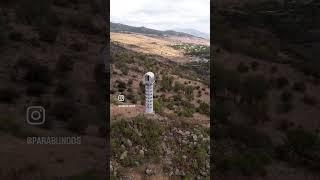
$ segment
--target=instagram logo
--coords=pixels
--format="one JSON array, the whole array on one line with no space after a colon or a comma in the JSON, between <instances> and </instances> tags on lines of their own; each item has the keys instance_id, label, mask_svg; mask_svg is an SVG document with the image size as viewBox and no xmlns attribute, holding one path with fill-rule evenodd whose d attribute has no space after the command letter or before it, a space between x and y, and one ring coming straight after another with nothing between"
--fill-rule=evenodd
<instances>
[{"instance_id":1,"label":"instagram logo","mask_svg":"<svg viewBox=\"0 0 320 180\"><path fill-rule=\"evenodd\" d=\"M40 125L44 123L45 121L45 109L41 106L31 106L27 108L27 113L26 115L27 123L31 125Z\"/></svg>"}]
</instances>

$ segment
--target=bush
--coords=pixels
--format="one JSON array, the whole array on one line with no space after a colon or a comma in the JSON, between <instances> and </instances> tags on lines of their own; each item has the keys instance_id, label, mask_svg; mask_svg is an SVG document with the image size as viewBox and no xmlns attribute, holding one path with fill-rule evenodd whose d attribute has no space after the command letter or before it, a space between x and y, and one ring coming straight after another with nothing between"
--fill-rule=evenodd
<instances>
[{"instance_id":1,"label":"bush","mask_svg":"<svg viewBox=\"0 0 320 180\"><path fill-rule=\"evenodd\" d=\"M280 77L276 79L276 87L279 89L283 88L289 84L289 82L287 78L283 77Z\"/></svg>"},{"instance_id":2,"label":"bush","mask_svg":"<svg viewBox=\"0 0 320 180\"><path fill-rule=\"evenodd\" d=\"M175 92L179 92L180 90L184 89L184 85L178 81L175 81L175 84L173 89Z\"/></svg>"},{"instance_id":3,"label":"bush","mask_svg":"<svg viewBox=\"0 0 320 180\"><path fill-rule=\"evenodd\" d=\"M71 87L70 88L70 83L66 81L62 81L58 83L56 87L55 92L56 95L65 96L70 96L68 97L72 96Z\"/></svg>"},{"instance_id":4,"label":"bush","mask_svg":"<svg viewBox=\"0 0 320 180\"><path fill-rule=\"evenodd\" d=\"M253 71L256 71L258 69L259 65L260 64L256 61L252 61L254 62L251 62L251 67Z\"/></svg>"},{"instance_id":5,"label":"bush","mask_svg":"<svg viewBox=\"0 0 320 180\"><path fill-rule=\"evenodd\" d=\"M171 76L164 75L163 74L162 79L160 82L161 90L164 91L171 91L172 89L173 77Z\"/></svg>"},{"instance_id":6,"label":"bush","mask_svg":"<svg viewBox=\"0 0 320 180\"><path fill-rule=\"evenodd\" d=\"M117 80L116 83L117 83L117 87L119 92L124 92L126 88L126 83L120 80Z\"/></svg>"},{"instance_id":7,"label":"bush","mask_svg":"<svg viewBox=\"0 0 320 180\"><path fill-rule=\"evenodd\" d=\"M33 63L29 65L28 64L27 72L25 76L25 80L29 81L30 82L37 82L45 84L50 84L52 79L50 71L48 67L49 66Z\"/></svg>"},{"instance_id":8,"label":"bush","mask_svg":"<svg viewBox=\"0 0 320 180\"><path fill-rule=\"evenodd\" d=\"M29 84L26 91L27 95L32 96L40 96L46 92L47 86L41 83L32 83L30 84Z\"/></svg>"},{"instance_id":9,"label":"bush","mask_svg":"<svg viewBox=\"0 0 320 180\"><path fill-rule=\"evenodd\" d=\"M270 70L270 71L272 74L277 72L278 70L279 69L275 66L272 66Z\"/></svg>"},{"instance_id":10,"label":"bush","mask_svg":"<svg viewBox=\"0 0 320 180\"><path fill-rule=\"evenodd\" d=\"M61 121L67 121L74 116L76 108L74 102L73 102L70 100L63 100L65 101L60 101L55 103L53 106L51 111L56 118Z\"/></svg>"},{"instance_id":11,"label":"bush","mask_svg":"<svg viewBox=\"0 0 320 180\"><path fill-rule=\"evenodd\" d=\"M158 123L158 122L150 119L146 119L144 116L139 116L134 118L130 121L125 120L115 121L111 125L111 134L110 132L112 152L111 155L114 158L119 158L123 151L121 149L121 144L125 143L129 138L135 146L140 146L145 147L149 151L145 151L145 155L142 157L138 157L137 153L132 153L129 151L126 159L120 161L120 164L124 166L132 166L131 161L147 162L151 160L159 160L161 153L161 136L163 129ZM137 131L141 133L141 137L137 133Z\"/></svg>"},{"instance_id":12,"label":"bush","mask_svg":"<svg viewBox=\"0 0 320 180\"><path fill-rule=\"evenodd\" d=\"M23 41L23 37L24 38L22 33L14 31L14 32L9 33L9 39L15 41Z\"/></svg>"},{"instance_id":13,"label":"bush","mask_svg":"<svg viewBox=\"0 0 320 180\"><path fill-rule=\"evenodd\" d=\"M317 171L320 169L320 158L319 137L316 135L310 132L308 132L302 129L292 129L294 130L289 130L286 134L286 140L284 144L278 147L276 153L278 158L298 165L302 165L303 167L310 168Z\"/></svg>"},{"instance_id":14,"label":"bush","mask_svg":"<svg viewBox=\"0 0 320 180\"><path fill-rule=\"evenodd\" d=\"M193 106L191 107L181 105L183 106L181 107L180 108L176 113L180 116L187 117L193 117L194 112L195 114L195 108Z\"/></svg>"},{"instance_id":15,"label":"bush","mask_svg":"<svg viewBox=\"0 0 320 180\"><path fill-rule=\"evenodd\" d=\"M206 102L202 102L199 104L198 111L199 113L204 114L208 116L210 116L210 108L209 104L205 103Z\"/></svg>"},{"instance_id":16,"label":"bush","mask_svg":"<svg viewBox=\"0 0 320 180\"><path fill-rule=\"evenodd\" d=\"M130 100L132 103L136 103L137 101L137 100L136 96L132 94L128 94L126 97L126 99Z\"/></svg>"},{"instance_id":17,"label":"bush","mask_svg":"<svg viewBox=\"0 0 320 180\"><path fill-rule=\"evenodd\" d=\"M16 120L9 117L0 117L0 131L2 131L13 134L14 135L16 135L20 133L22 128L21 127L17 121Z\"/></svg>"},{"instance_id":18,"label":"bush","mask_svg":"<svg viewBox=\"0 0 320 180\"><path fill-rule=\"evenodd\" d=\"M105 31L102 30L104 29L100 29L94 22L94 20L93 16L84 14L77 13L70 17L68 21L71 26L75 29L79 30L81 32L89 34L98 34Z\"/></svg>"},{"instance_id":19,"label":"bush","mask_svg":"<svg viewBox=\"0 0 320 180\"><path fill-rule=\"evenodd\" d=\"M22 21L28 24L34 25L38 25L36 26L47 24L47 25L56 26L60 25L60 21L56 15L52 10L50 2L50 0L20 0L16 12L17 17Z\"/></svg>"},{"instance_id":20,"label":"bush","mask_svg":"<svg viewBox=\"0 0 320 180\"><path fill-rule=\"evenodd\" d=\"M291 92L287 91L283 91L281 94L281 101L285 103L288 102L292 102L293 98L293 96Z\"/></svg>"},{"instance_id":21,"label":"bush","mask_svg":"<svg viewBox=\"0 0 320 180\"><path fill-rule=\"evenodd\" d=\"M163 112L164 108L164 102L160 99L156 99L154 102L154 108L155 112L161 114Z\"/></svg>"},{"instance_id":22,"label":"bush","mask_svg":"<svg viewBox=\"0 0 320 180\"><path fill-rule=\"evenodd\" d=\"M17 92L16 88L12 87L2 87L4 88L0 88L0 102L11 103L12 103L19 97L19 93Z\"/></svg>"},{"instance_id":23,"label":"bush","mask_svg":"<svg viewBox=\"0 0 320 180\"><path fill-rule=\"evenodd\" d=\"M240 62L237 67L238 72L243 73L245 73L249 71L249 67L245 64L242 62Z\"/></svg>"},{"instance_id":24,"label":"bush","mask_svg":"<svg viewBox=\"0 0 320 180\"><path fill-rule=\"evenodd\" d=\"M187 99L190 100L192 100L194 98L193 93L193 88L194 90L193 86L186 86L184 89L184 94L185 94Z\"/></svg>"},{"instance_id":25,"label":"bush","mask_svg":"<svg viewBox=\"0 0 320 180\"><path fill-rule=\"evenodd\" d=\"M44 41L50 43L54 43L56 40L59 33L59 28L56 26L50 25L46 23L42 23L38 28L39 39L42 41Z\"/></svg>"},{"instance_id":26,"label":"bush","mask_svg":"<svg viewBox=\"0 0 320 180\"><path fill-rule=\"evenodd\" d=\"M7 35L8 37L7 33L7 29L5 28L6 24L4 23L2 19L0 19L0 47L3 47L7 45L8 44L8 40Z\"/></svg>"},{"instance_id":27,"label":"bush","mask_svg":"<svg viewBox=\"0 0 320 180\"><path fill-rule=\"evenodd\" d=\"M76 115L75 116L68 120L68 129L74 132L81 134L85 134L85 132L88 126L89 122L86 116Z\"/></svg>"},{"instance_id":28,"label":"bush","mask_svg":"<svg viewBox=\"0 0 320 180\"><path fill-rule=\"evenodd\" d=\"M277 108L278 108L278 112L281 113L286 113L290 112L293 108L293 105L291 101L287 102L283 102L279 104Z\"/></svg>"},{"instance_id":29,"label":"bush","mask_svg":"<svg viewBox=\"0 0 320 180\"><path fill-rule=\"evenodd\" d=\"M53 0L53 4L58 6L65 7L69 7L70 3L69 0Z\"/></svg>"},{"instance_id":30,"label":"bush","mask_svg":"<svg viewBox=\"0 0 320 180\"><path fill-rule=\"evenodd\" d=\"M57 61L56 67L57 71L61 72L65 72L73 70L74 62L72 59L73 58L69 55L63 54L59 57L58 63Z\"/></svg>"},{"instance_id":31,"label":"bush","mask_svg":"<svg viewBox=\"0 0 320 180\"><path fill-rule=\"evenodd\" d=\"M243 83L241 94L242 94L244 98L248 103L252 103L263 99L267 96L268 90L268 84L264 77L262 76L248 76Z\"/></svg>"},{"instance_id":32,"label":"bush","mask_svg":"<svg viewBox=\"0 0 320 180\"><path fill-rule=\"evenodd\" d=\"M132 86L133 82L132 78L131 80L130 78L128 81L128 86Z\"/></svg>"},{"instance_id":33,"label":"bush","mask_svg":"<svg viewBox=\"0 0 320 180\"><path fill-rule=\"evenodd\" d=\"M88 42L78 40L70 44L70 49L71 49L78 52L83 52L88 51Z\"/></svg>"},{"instance_id":34,"label":"bush","mask_svg":"<svg viewBox=\"0 0 320 180\"><path fill-rule=\"evenodd\" d=\"M304 103L311 106L314 106L318 104L318 99L316 97L309 95L305 94L302 100L303 100Z\"/></svg>"},{"instance_id":35,"label":"bush","mask_svg":"<svg viewBox=\"0 0 320 180\"><path fill-rule=\"evenodd\" d=\"M295 82L293 85L293 89L296 91L300 92L304 92L306 90L306 86L304 82Z\"/></svg>"}]
</instances>

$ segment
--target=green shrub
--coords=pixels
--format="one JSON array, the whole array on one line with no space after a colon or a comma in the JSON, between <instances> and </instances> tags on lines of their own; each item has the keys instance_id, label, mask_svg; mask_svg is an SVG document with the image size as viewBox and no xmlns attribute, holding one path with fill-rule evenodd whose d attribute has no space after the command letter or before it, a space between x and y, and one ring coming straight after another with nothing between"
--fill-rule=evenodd
<instances>
[{"instance_id":1,"label":"green shrub","mask_svg":"<svg viewBox=\"0 0 320 180\"><path fill-rule=\"evenodd\" d=\"M164 91L171 91L172 89L173 77L171 76L164 75L163 74L162 79L160 82L161 90Z\"/></svg>"},{"instance_id":2,"label":"green shrub","mask_svg":"<svg viewBox=\"0 0 320 180\"><path fill-rule=\"evenodd\" d=\"M193 117L193 115L195 112L195 108L193 107L183 106L183 104L181 108L180 106L180 108L177 112L178 116L187 117Z\"/></svg>"},{"instance_id":3,"label":"green shrub","mask_svg":"<svg viewBox=\"0 0 320 180\"><path fill-rule=\"evenodd\" d=\"M126 83L120 80L118 80L116 81L117 87L119 92L124 92L126 88Z\"/></svg>"},{"instance_id":4,"label":"green shrub","mask_svg":"<svg viewBox=\"0 0 320 180\"><path fill-rule=\"evenodd\" d=\"M179 92L180 90L184 89L184 85L178 81L175 81L175 84L173 89L175 92Z\"/></svg>"},{"instance_id":5,"label":"green shrub","mask_svg":"<svg viewBox=\"0 0 320 180\"><path fill-rule=\"evenodd\" d=\"M199 104L198 111L198 112L204 114L208 116L210 116L210 108L209 104L205 103L206 102L202 102Z\"/></svg>"},{"instance_id":6,"label":"green shrub","mask_svg":"<svg viewBox=\"0 0 320 180\"><path fill-rule=\"evenodd\" d=\"M154 102L154 108L155 112L161 114L163 112L164 108L164 102L160 99L156 99Z\"/></svg>"},{"instance_id":7,"label":"green shrub","mask_svg":"<svg viewBox=\"0 0 320 180\"><path fill-rule=\"evenodd\" d=\"M111 135L110 133L112 151L111 156L118 160L123 151L121 150L120 146L128 140L126 139L130 139L135 146L141 146L145 147L148 151L146 151L143 157L129 151L126 159L120 160L120 164L124 166L134 166L134 163L130 163L133 161L137 161L145 163L151 160L159 160L161 153L161 136L163 129L158 123L158 122L150 119L146 119L143 115L138 117L136 117L129 121L125 120L114 121L111 125ZM141 136L137 135L137 131L141 133Z\"/></svg>"},{"instance_id":8,"label":"green shrub","mask_svg":"<svg viewBox=\"0 0 320 180\"><path fill-rule=\"evenodd\" d=\"M192 100L194 98L193 93L193 88L194 90L193 86L186 86L184 89L184 91L185 95L188 100Z\"/></svg>"}]
</instances>

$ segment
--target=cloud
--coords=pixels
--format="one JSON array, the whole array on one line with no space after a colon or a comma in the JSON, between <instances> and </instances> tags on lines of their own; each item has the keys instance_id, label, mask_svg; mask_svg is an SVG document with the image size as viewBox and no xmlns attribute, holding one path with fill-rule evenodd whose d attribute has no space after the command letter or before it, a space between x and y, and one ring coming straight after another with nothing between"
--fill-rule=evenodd
<instances>
[{"instance_id":1,"label":"cloud","mask_svg":"<svg viewBox=\"0 0 320 180\"><path fill-rule=\"evenodd\" d=\"M122 23L134 26L143 26L156 29L162 30L166 30L180 28L190 28L198 30L203 32L210 33L210 0L161 0L157 1L149 0L110 0L110 17L112 22Z\"/></svg>"}]
</instances>

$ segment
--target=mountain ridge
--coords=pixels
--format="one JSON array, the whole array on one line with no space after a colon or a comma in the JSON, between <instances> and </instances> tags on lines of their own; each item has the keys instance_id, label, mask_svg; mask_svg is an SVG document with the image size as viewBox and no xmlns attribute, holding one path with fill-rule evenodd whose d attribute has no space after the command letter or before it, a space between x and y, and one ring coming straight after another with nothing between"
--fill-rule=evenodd
<instances>
[{"instance_id":1,"label":"mountain ridge","mask_svg":"<svg viewBox=\"0 0 320 180\"><path fill-rule=\"evenodd\" d=\"M140 33L152 35L163 36L170 36L189 37L202 38L204 37L200 37L184 32L178 32L174 30L164 30L166 31L157 30L149 28L143 26L139 27L132 26L120 23L116 23L110 22L110 32L125 32Z\"/></svg>"}]
</instances>

